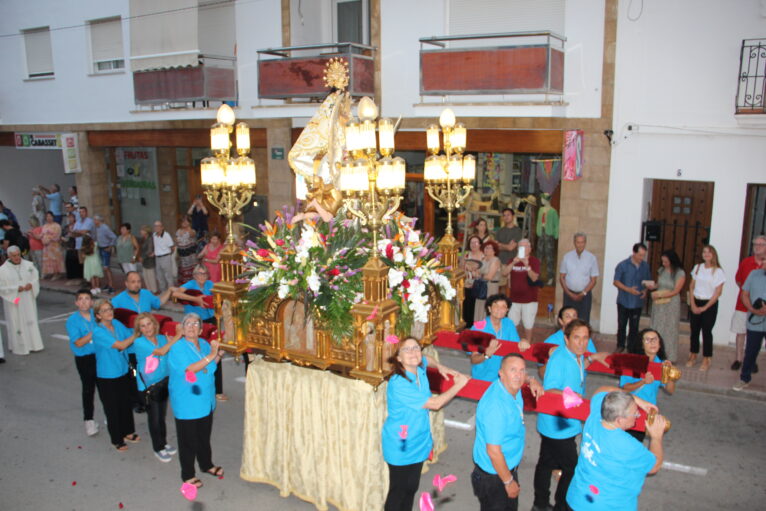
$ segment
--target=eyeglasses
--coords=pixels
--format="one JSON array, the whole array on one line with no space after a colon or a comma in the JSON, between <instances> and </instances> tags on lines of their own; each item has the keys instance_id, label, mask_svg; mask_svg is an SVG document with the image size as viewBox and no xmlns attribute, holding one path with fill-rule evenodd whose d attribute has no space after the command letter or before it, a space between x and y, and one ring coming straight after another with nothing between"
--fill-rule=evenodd
<instances>
[{"instance_id":1,"label":"eyeglasses","mask_svg":"<svg viewBox=\"0 0 766 511\"><path fill-rule=\"evenodd\" d=\"M188 326L197 327L201 327L201 323L197 321L188 321L183 324L184 327Z\"/></svg>"},{"instance_id":2,"label":"eyeglasses","mask_svg":"<svg viewBox=\"0 0 766 511\"><path fill-rule=\"evenodd\" d=\"M415 352L420 352L422 348L418 345L413 345L415 346L405 347L400 349L400 352L404 353Z\"/></svg>"}]
</instances>

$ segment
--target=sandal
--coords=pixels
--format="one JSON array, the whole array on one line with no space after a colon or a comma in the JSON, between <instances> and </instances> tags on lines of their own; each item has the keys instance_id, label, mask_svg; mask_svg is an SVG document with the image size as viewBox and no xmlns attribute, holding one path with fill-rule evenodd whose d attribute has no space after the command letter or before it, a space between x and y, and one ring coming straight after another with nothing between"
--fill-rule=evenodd
<instances>
[{"instance_id":1,"label":"sandal","mask_svg":"<svg viewBox=\"0 0 766 511\"><path fill-rule=\"evenodd\" d=\"M219 401L225 402L229 400L229 398L226 394L220 393L222 394L216 394L216 399Z\"/></svg>"},{"instance_id":2,"label":"sandal","mask_svg":"<svg viewBox=\"0 0 766 511\"><path fill-rule=\"evenodd\" d=\"M223 477L224 473L222 467L218 466L214 466L207 470L206 471L207 473L214 476L221 478Z\"/></svg>"},{"instance_id":3,"label":"sandal","mask_svg":"<svg viewBox=\"0 0 766 511\"><path fill-rule=\"evenodd\" d=\"M132 434L125 436L124 439L132 443L136 443L140 441L140 436L135 433L132 433Z\"/></svg>"},{"instance_id":4,"label":"sandal","mask_svg":"<svg viewBox=\"0 0 766 511\"><path fill-rule=\"evenodd\" d=\"M199 478L195 477L184 482L187 484L191 484L197 488L201 488L203 485L203 483Z\"/></svg>"},{"instance_id":5,"label":"sandal","mask_svg":"<svg viewBox=\"0 0 766 511\"><path fill-rule=\"evenodd\" d=\"M128 450L128 445L127 447L126 443L123 442L119 444L115 444L114 446L117 451L124 451Z\"/></svg>"}]
</instances>

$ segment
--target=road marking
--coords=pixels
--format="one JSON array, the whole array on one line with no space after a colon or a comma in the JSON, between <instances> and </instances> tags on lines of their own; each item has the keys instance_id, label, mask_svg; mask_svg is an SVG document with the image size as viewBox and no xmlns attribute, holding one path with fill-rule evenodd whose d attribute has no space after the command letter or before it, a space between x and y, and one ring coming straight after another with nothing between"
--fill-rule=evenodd
<instances>
[{"instance_id":1,"label":"road marking","mask_svg":"<svg viewBox=\"0 0 766 511\"><path fill-rule=\"evenodd\" d=\"M475 429L475 422L476 418L474 414L465 422L457 421L449 419L445 419L444 422L445 427L462 430L471 431Z\"/></svg>"},{"instance_id":2,"label":"road marking","mask_svg":"<svg viewBox=\"0 0 766 511\"><path fill-rule=\"evenodd\" d=\"M52 334L51 337L57 339L68 341L69 341L69 337L68 335L60 334Z\"/></svg>"},{"instance_id":3,"label":"road marking","mask_svg":"<svg viewBox=\"0 0 766 511\"><path fill-rule=\"evenodd\" d=\"M703 476L707 475L708 469L704 468L691 466L670 462L664 461L662 464L662 468L675 471L697 475Z\"/></svg>"},{"instance_id":4,"label":"road marking","mask_svg":"<svg viewBox=\"0 0 766 511\"><path fill-rule=\"evenodd\" d=\"M45 323L49 322L60 321L68 318L72 313L71 311L63 313L40 320L38 323Z\"/></svg>"}]
</instances>

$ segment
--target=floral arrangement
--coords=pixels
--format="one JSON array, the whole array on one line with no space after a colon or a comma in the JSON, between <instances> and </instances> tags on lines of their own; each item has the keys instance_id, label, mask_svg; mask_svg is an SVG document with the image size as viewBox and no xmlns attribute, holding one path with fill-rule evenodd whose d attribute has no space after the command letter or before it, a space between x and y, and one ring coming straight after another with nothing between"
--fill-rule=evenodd
<instances>
[{"instance_id":1,"label":"floral arrangement","mask_svg":"<svg viewBox=\"0 0 766 511\"><path fill-rule=\"evenodd\" d=\"M362 283L360 270L369 256L365 234L352 221L344 219L342 214L328 222L305 218L300 222L295 222L294 209L283 208L277 215L275 221L260 226L261 235L254 241L247 241L247 249L243 252L245 272L240 276L240 282L249 282L249 291L242 301L243 314L246 322L254 315L262 313L270 298L276 294L281 299L291 298L302 301L307 310L306 317L313 318L318 327L328 330L336 341L352 335L352 323L349 319L351 307L362 299Z\"/></svg>"},{"instance_id":2,"label":"floral arrangement","mask_svg":"<svg viewBox=\"0 0 766 511\"><path fill-rule=\"evenodd\" d=\"M385 227L386 238L378 241L377 250L382 261L389 266L388 281L392 299L396 301L401 308L397 323L397 331L403 335L409 334L413 322L427 322L430 308L429 297L429 287L434 285L444 300L453 300L456 292L451 283L446 271L435 251L436 247L432 235L422 233L414 228L416 219L406 219L401 213L397 214Z\"/></svg>"}]
</instances>

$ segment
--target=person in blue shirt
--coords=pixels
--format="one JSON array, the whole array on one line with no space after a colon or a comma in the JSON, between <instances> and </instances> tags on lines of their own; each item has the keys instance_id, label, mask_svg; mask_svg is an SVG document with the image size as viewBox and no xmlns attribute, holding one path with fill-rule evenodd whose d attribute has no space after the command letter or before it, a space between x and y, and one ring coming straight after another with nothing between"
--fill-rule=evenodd
<instances>
[{"instance_id":1,"label":"person in blue shirt","mask_svg":"<svg viewBox=\"0 0 766 511\"><path fill-rule=\"evenodd\" d=\"M543 341L543 343L552 344L559 346L565 345L564 328L574 319L578 319L578 310L573 306L564 305L559 311L557 317L557 322L560 328ZM597 349L592 339L589 338L586 352L591 353L596 353ZM539 364L538 371L539 376L543 379L545 371L545 364ZM549 354L552 353L555 348L552 348Z\"/></svg>"},{"instance_id":2,"label":"person in blue shirt","mask_svg":"<svg viewBox=\"0 0 766 511\"><path fill-rule=\"evenodd\" d=\"M496 294L487 298L486 305L488 315L484 321L475 322L471 329L491 334L495 336L483 354L478 352L470 354L471 364L471 378L487 381L496 381L498 377L502 357L494 354L500 347L499 340L519 343L519 350L524 351L530 347L529 341L520 338L513 321L508 317L509 301L504 294Z\"/></svg>"},{"instance_id":3,"label":"person in blue shirt","mask_svg":"<svg viewBox=\"0 0 766 511\"><path fill-rule=\"evenodd\" d=\"M615 388L606 386L598 389L590 401L590 413L584 427L581 450L574 475L566 496L567 504L576 511L637 511L638 500L646 475L656 474L660 469L663 461L663 447L662 442L666 420L658 414L653 423L645 425L651 441L648 449L625 432L634 427L639 407L647 412L657 408L644 400Z\"/></svg>"},{"instance_id":4,"label":"person in blue shirt","mask_svg":"<svg viewBox=\"0 0 766 511\"><path fill-rule=\"evenodd\" d=\"M541 439L539 459L535 470L534 483L535 495L533 511L549 509L550 485L552 470L562 470L555 495L555 510L566 510L566 492L577 462L577 448L575 440L583 428L580 420L539 413L537 420L537 429ZM567 386L582 398L586 387L586 368L594 360L604 363L607 353L598 353L591 355L586 359L584 355L592 332L589 324L579 319L574 319L564 328L565 345L554 350L547 363L543 385L545 392L562 393Z\"/></svg>"},{"instance_id":5,"label":"person in blue shirt","mask_svg":"<svg viewBox=\"0 0 766 511\"><path fill-rule=\"evenodd\" d=\"M135 354L137 361L136 368L138 372L136 379L137 388L142 398L147 414L148 427L155 457L162 462L171 462L171 456L177 452L176 448L168 444L165 420L168 400L168 372L166 355L171 347L180 337L180 324L177 330L177 335L169 339L159 333L160 326L156 318L150 312L145 312L138 315L135 322L135 333L138 335L130 349ZM155 370L147 373L147 364L150 356L158 358L158 364ZM149 388L151 396L146 395Z\"/></svg>"},{"instance_id":6,"label":"person in blue shirt","mask_svg":"<svg viewBox=\"0 0 766 511\"><path fill-rule=\"evenodd\" d=\"M202 295L211 296L214 284L209 278L209 273L207 268L203 264L198 264L193 270L193 280L187 282L172 292L173 297L194 302L198 305L184 305L184 314L194 313L202 318L203 323L216 324L215 314L215 310L211 308L206 308L202 296L192 296L184 293L184 290L194 290L202 292ZM222 372L223 368L220 364L216 371L215 377L216 393L216 399L220 401L228 401L228 396L223 393L222 384Z\"/></svg>"},{"instance_id":7,"label":"person in blue shirt","mask_svg":"<svg viewBox=\"0 0 766 511\"><path fill-rule=\"evenodd\" d=\"M52 212L55 222L61 224L63 216L63 212L62 208L63 202L62 196L60 192L60 186L57 184L53 184L50 190L42 186L37 187L45 194L45 196L49 201L50 212Z\"/></svg>"},{"instance_id":8,"label":"person in blue shirt","mask_svg":"<svg viewBox=\"0 0 766 511\"><path fill-rule=\"evenodd\" d=\"M640 316L647 293L647 289L644 283L651 280L649 265L645 262L647 247L642 243L637 243L633 245L631 256L619 263L616 267L613 285L618 288L617 307L618 311L617 352L631 351L638 343L638 332ZM628 333L626 342L626 328Z\"/></svg>"},{"instance_id":9,"label":"person in blue shirt","mask_svg":"<svg viewBox=\"0 0 766 511\"><path fill-rule=\"evenodd\" d=\"M467 376L438 363L428 356L423 356L419 342L414 337L408 337L398 343L395 352L389 359L393 372L387 384L387 416L382 429L382 446L383 456L389 468L389 488L384 507L384 511L411 511L418 488L423 464L433 447L428 410L438 410L447 404L469 381ZM444 393L432 396L426 371L428 365L435 367L445 378L454 377L454 384Z\"/></svg>"},{"instance_id":10,"label":"person in blue shirt","mask_svg":"<svg viewBox=\"0 0 766 511\"><path fill-rule=\"evenodd\" d=\"M93 344L93 332L96 326L96 319L92 309L93 302L90 290L86 289L77 290L75 301L78 311L72 314L66 321L66 328L69 339L70 348L74 356L75 364L81 381L83 414L86 433L89 437L98 434L98 425L94 420L94 402L97 378L95 350Z\"/></svg>"},{"instance_id":11,"label":"person in blue shirt","mask_svg":"<svg viewBox=\"0 0 766 511\"><path fill-rule=\"evenodd\" d=\"M675 390L675 381L669 381L666 385L655 379L651 372L646 372L643 378L636 378L631 376L621 375L619 385L623 390L632 394L656 406L657 404L657 397L660 387L664 388L667 393L672 395ZM641 340L642 348L640 354L646 355L650 362L661 363L664 365L672 365L666 356L664 342L658 331L653 329L645 329L638 333ZM627 432L640 441L644 440L645 436L644 432L633 430Z\"/></svg>"},{"instance_id":12,"label":"person in blue shirt","mask_svg":"<svg viewBox=\"0 0 766 511\"><path fill-rule=\"evenodd\" d=\"M196 460L201 470L217 477L223 476L223 468L213 464L210 440L212 430L213 416L216 405L214 379L214 374L222 355L217 340L208 341L200 337L202 330L202 322L199 316L193 313L185 315L181 323L182 338L173 345L168 353L169 395L175 419L182 481L200 487L204 484L196 477L194 465Z\"/></svg>"},{"instance_id":13,"label":"person in blue shirt","mask_svg":"<svg viewBox=\"0 0 766 511\"><path fill-rule=\"evenodd\" d=\"M140 274L135 271L127 272L125 281L126 289L113 298L112 302L115 308L121 308L131 310L137 313L150 312L153 310L158 310L167 302L170 297L172 292L178 288L171 287L161 294L157 296L145 289L142 289L142 282Z\"/></svg>"},{"instance_id":14,"label":"person in blue shirt","mask_svg":"<svg viewBox=\"0 0 766 511\"><path fill-rule=\"evenodd\" d=\"M107 421L107 426L112 444L119 451L127 450L126 440L135 443L141 439L135 432L134 420L131 407L131 383L128 377L128 360L126 350L130 347L137 336L118 321L114 320L114 309L108 299L98 299L94 305L95 317L99 321L93 332L93 345L95 349L98 393L103 406Z\"/></svg>"},{"instance_id":15,"label":"person in blue shirt","mask_svg":"<svg viewBox=\"0 0 766 511\"><path fill-rule=\"evenodd\" d=\"M473 491L479 500L481 511L515 511L518 507L518 498L520 490L518 479L518 467L522 458L525 443L524 406L521 387L528 382L536 398L543 393L541 385L533 378L527 376L525 360L519 354L511 353L503 357L498 380L491 384L478 403L476 411L476 435L473 447L473 458L475 466L471 476Z\"/></svg>"}]
</instances>

